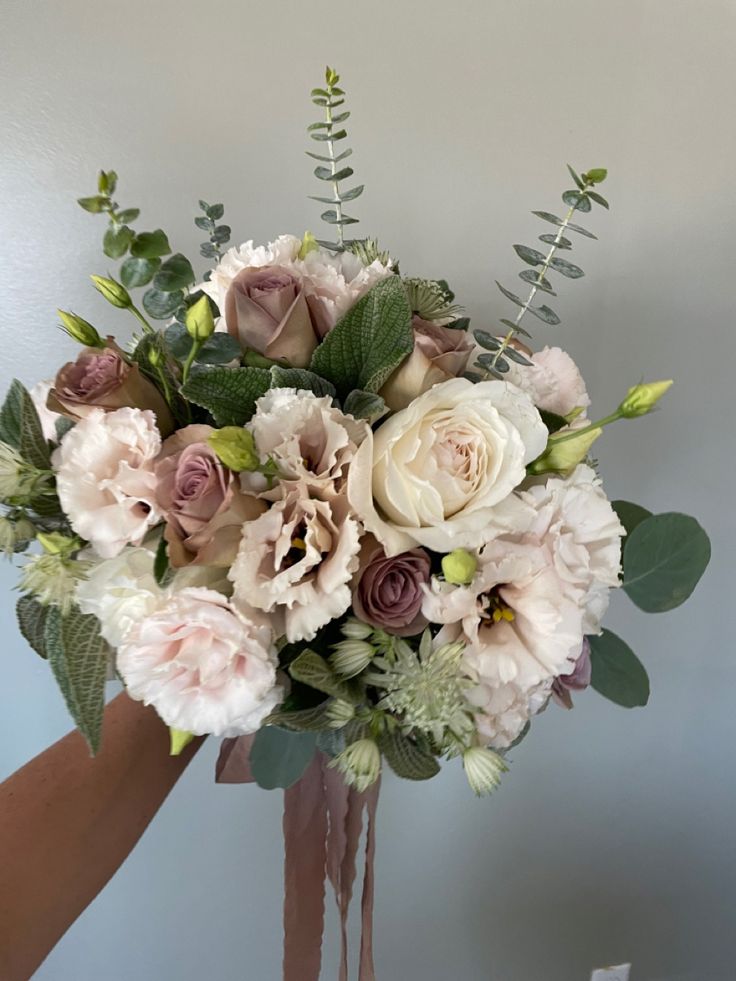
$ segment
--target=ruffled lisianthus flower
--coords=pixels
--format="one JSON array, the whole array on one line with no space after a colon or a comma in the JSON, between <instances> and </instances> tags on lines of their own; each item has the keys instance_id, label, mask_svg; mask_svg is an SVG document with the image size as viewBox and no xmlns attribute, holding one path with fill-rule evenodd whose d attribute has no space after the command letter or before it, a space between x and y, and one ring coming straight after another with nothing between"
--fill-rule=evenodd
<instances>
[{"instance_id":1,"label":"ruffled lisianthus flower","mask_svg":"<svg viewBox=\"0 0 736 981\"><path fill-rule=\"evenodd\" d=\"M568 353L558 347L546 347L539 351L529 353L530 365L520 365L509 361L509 371L506 379L528 393L532 400L538 408L565 417L577 412L581 418L585 418L585 411L591 404L584 380L577 366Z\"/></svg>"},{"instance_id":2,"label":"ruffled lisianthus flower","mask_svg":"<svg viewBox=\"0 0 736 981\"><path fill-rule=\"evenodd\" d=\"M62 417L60 413L50 410L47 405L48 396L54 385L54 379L46 379L35 384L29 391L32 400L37 411L45 440L57 443L56 423Z\"/></svg>"},{"instance_id":3,"label":"ruffled lisianthus flower","mask_svg":"<svg viewBox=\"0 0 736 981\"><path fill-rule=\"evenodd\" d=\"M168 597L163 605L140 621L130 630L118 652L117 667L132 698L153 706L168 726L198 735L234 736L255 732L282 699L282 690L276 683L277 656L270 626L239 611L221 593L205 588L186 588Z\"/></svg>"},{"instance_id":4,"label":"ruffled lisianthus flower","mask_svg":"<svg viewBox=\"0 0 736 981\"><path fill-rule=\"evenodd\" d=\"M571 594L579 591L584 612L583 627L586 634L600 633L602 619L608 607L610 590L620 585L621 553L621 539L625 531L602 488L601 481L589 466L580 464L569 477L563 478L553 477L532 486L519 496L534 509L534 518L523 540L536 542L549 548L558 576Z\"/></svg>"},{"instance_id":5,"label":"ruffled lisianthus flower","mask_svg":"<svg viewBox=\"0 0 736 981\"><path fill-rule=\"evenodd\" d=\"M246 427L252 432L259 453L264 462L270 457L276 462L280 476L279 485L263 495L274 499L281 495L285 481L300 481L319 497L339 492L344 485L348 467L358 447L369 431L367 423L345 414L335 407L330 397L319 397L308 391L283 388L270 390L256 402L256 413ZM257 474L243 474L243 484L257 491L266 491L266 479Z\"/></svg>"},{"instance_id":6,"label":"ruffled lisianthus flower","mask_svg":"<svg viewBox=\"0 0 736 981\"><path fill-rule=\"evenodd\" d=\"M301 260L302 240L290 235L282 235L266 246L255 246L251 240L239 247L229 249L202 288L216 301L221 310L226 310L226 297L235 278L245 269L255 269L263 267L278 267L282 275L289 274L301 283L309 307L312 323L319 338L323 337L335 324L375 283L393 273L392 266L376 260L366 266L356 256L346 252L335 255L323 249L313 249Z\"/></svg>"},{"instance_id":7,"label":"ruffled lisianthus flower","mask_svg":"<svg viewBox=\"0 0 736 981\"><path fill-rule=\"evenodd\" d=\"M424 594L422 587L429 583L431 563L428 554L420 547L387 558L382 546L374 541L369 541L361 548L359 569L353 588L353 611L360 620L398 636L412 636L422 631L428 622L421 611Z\"/></svg>"},{"instance_id":8,"label":"ruffled lisianthus flower","mask_svg":"<svg viewBox=\"0 0 736 981\"><path fill-rule=\"evenodd\" d=\"M347 500L343 495L324 500L311 498L307 487L297 484L289 488L284 498L255 520L245 525L238 555L228 575L234 585L234 601L245 610L256 608L269 614L277 636L285 635L288 641L311 640L319 628L345 613L351 602L350 580L358 565L360 526L351 514Z\"/></svg>"},{"instance_id":9,"label":"ruffled lisianthus flower","mask_svg":"<svg viewBox=\"0 0 736 981\"><path fill-rule=\"evenodd\" d=\"M592 666L590 652L590 644L587 636L583 643L582 649L573 669L570 673L558 676L554 681L552 687L552 696L556 703L567 709L573 709L572 692L579 692L584 690L590 685L592 676Z\"/></svg>"},{"instance_id":10,"label":"ruffled lisianthus flower","mask_svg":"<svg viewBox=\"0 0 736 981\"><path fill-rule=\"evenodd\" d=\"M165 593L157 583L154 573L154 553L147 548L137 547L128 547L115 557L96 564L90 577L79 583L76 590L76 599L82 613L95 615L100 622L100 634L114 648L119 647L129 630L157 608L163 600Z\"/></svg>"},{"instance_id":11,"label":"ruffled lisianthus flower","mask_svg":"<svg viewBox=\"0 0 736 981\"><path fill-rule=\"evenodd\" d=\"M383 386L379 393L391 410L396 411L406 407L411 401L434 385L460 375L465 369L474 346L465 331L426 321L414 315L412 323L414 335L414 350L392 374Z\"/></svg>"},{"instance_id":12,"label":"ruffled lisianthus flower","mask_svg":"<svg viewBox=\"0 0 736 981\"><path fill-rule=\"evenodd\" d=\"M520 501L511 493L525 477L527 465L544 450L549 434L530 398L514 386L498 381L474 383L459 377L435 386L379 426L376 432L365 439L354 458L348 477L348 495L352 506L366 527L383 545L389 557L418 545L446 553L458 547L472 547L514 527Z\"/></svg>"},{"instance_id":13,"label":"ruffled lisianthus flower","mask_svg":"<svg viewBox=\"0 0 736 981\"><path fill-rule=\"evenodd\" d=\"M172 431L174 425L171 413L163 397L155 386L142 374L138 365L128 361L110 338L106 348L85 348L74 361L64 365L57 374L48 396L48 408L75 420L87 417L97 406L109 412L124 407L152 410L155 414L159 431L165 435Z\"/></svg>"},{"instance_id":14,"label":"ruffled lisianthus flower","mask_svg":"<svg viewBox=\"0 0 736 981\"><path fill-rule=\"evenodd\" d=\"M57 490L62 507L76 533L91 544L99 556L109 558L119 554L127 544L140 544L147 531L162 519L156 499L155 459L160 449L161 439L152 411L125 407L108 413L101 408L95 408L65 435L53 458L53 465L57 473Z\"/></svg>"},{"instance_id":15,"label":"ruffled lisianthus flower","mask_svg":"<svg viewBox=\"0 0 736 981\"><path fill-rule=\"evenodd\" d=\"M242 493L238 477L223 465L207 441L214 430L206 425L192 425L180 430L164 442L155 468L158 504L166 519L165 537L169 545L169 558L173 567L181 567L191 563L223 567L230 566L237 552L243 523L256 517L264 510L264 505L251 495Z\"/></svg>"},{"instance_id":16,"label":"ruffled lisianthus flower","mask_svg":"<svg viewBox=\"0 0 736 981\"><path fill-rule=\"evenodd\" d=\"M479 549L476 573L468 586L454 586L435 579L425 598L423 612L431 622L448 624L447 638L466 642L463 662L477 686L469 691L468 698L478 709L478 728L492 746L508 746L518 735L533 709L537 710L545 700L555 677L572 670L583 641L583 611L578 597L572 597L555 569L549 549L538 545L495 540Z\"/></svg>"}]
</instances>

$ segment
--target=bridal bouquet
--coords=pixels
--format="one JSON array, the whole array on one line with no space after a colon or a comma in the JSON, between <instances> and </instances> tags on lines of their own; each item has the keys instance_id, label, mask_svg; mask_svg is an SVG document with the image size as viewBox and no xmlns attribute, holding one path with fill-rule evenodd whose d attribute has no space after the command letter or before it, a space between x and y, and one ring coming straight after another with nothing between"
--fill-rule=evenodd
<instances>
[{"instance_id":1,"label":"bridal bouquet","mask_svg":"<svg viewBox=\"0 0 736 981\"><path fill-rule=\"evenodd\" d=\"M386 765L401 777L419 781L437 774L441 760L460 760L476 794L494 790L508 765L507 754L551 702L568 709L586 686L626 707L645 705L650 690L645 669L625 642L601 626L612 589L621 589L646 613L670 610L688 598L709 561L709 539L694 518L607 500L594 457L606 425L649 414L672 382L635 383L605 418L591 418L589 393L572 357L557 346L527 347L529 320L553 327L560 318L546 302L562 280L584 276L568 257L576 237L596 238L577 217L607 203L599 192L606 170L571 171L563 216L536 211L545 227L539 249L516 244L523 291L498 287L515 312L472 329L447 282L402 273L397 258L371 238L347 237L356 220L345 211L364 189L352 186L339 77L328 68L324 86L311 93L324 118L310 127L331 242L283 234L267 245L229 248L222 205L202 202L194 224L208 236L200 251L210 268L198 272L161 229L136 231L139 210L117 205L115 172L100 173L97 193L78 202L107 220L102 250L120 271L91 280L111 306L136 319L133 343L122 344L75 313L59 311L62 326L83 348L53 378L29 391L14 381L0 414L1 542L8 556L31 550L21 569L18 620L25 639L49 663L75 722L94 751L99 747L105 680L118 677L131 697L153 706L171 730L174 753L195 735L247 737L249 776L264 787L293 787L318 764L322 785L336 779L351 792L368 794Z\"/></svg>"}]
</instances>

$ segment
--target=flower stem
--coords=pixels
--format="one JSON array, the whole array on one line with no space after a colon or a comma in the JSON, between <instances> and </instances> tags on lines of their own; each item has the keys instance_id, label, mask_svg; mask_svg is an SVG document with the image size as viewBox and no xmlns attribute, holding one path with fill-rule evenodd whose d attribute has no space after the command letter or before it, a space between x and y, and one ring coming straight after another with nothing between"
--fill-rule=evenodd
<instances>
[{"instance_id":1,"label":"flower stem","mask_svg":"<svg viewBox=\"0 0 736 981\"><path fill-rule=\"evenodd\" d=\"M132 303L129 308L131 312L141 324L145 332L151 334L155 333L154 329L137 307Z\"/></svg>"},{"instance_id":2,"label":"flower stem","mask_svg":"<svg viewBox=\"0 0 736 981\"><path fill-rule=\"evenodd\" d=\"M606 416L599 420L579 429L566 432L560 436L555 433L550 436L550 443L557 445L569 440L577 438L582 435L604 427L623 418L623 414L618 408L616 411Z\"/></svg>"},{"instance_id":3,"label":"flower stem","mask_svg":"<svg viewBox=\"0 0 736 981\"><path fill-rule=\"evenodd\" d=\"M199 340L194 340L192 346L182 367L182 385L186 384L192 365L195 359L202 347L204 342Z\"/></svg>"}]
</instances>

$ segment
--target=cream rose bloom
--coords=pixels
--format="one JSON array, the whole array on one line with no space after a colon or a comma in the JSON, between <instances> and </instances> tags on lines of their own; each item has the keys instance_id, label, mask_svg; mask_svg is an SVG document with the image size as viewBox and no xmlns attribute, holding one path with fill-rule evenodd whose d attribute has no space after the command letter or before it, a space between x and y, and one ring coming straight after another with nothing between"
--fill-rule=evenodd
<instances>
[{"instance_id":1,"label":"cream rose bloom","mask_svg":"<svg viewBox=\"0 0 736 981\"><path fill-rule=\"evenodd\" d=\"M550 549L558 576L570 592L579 591L584 609L583 627L586 634L600 633L602 619L608 607L610 590L620 585L621 555L621 539L625 531L604 492L597 474L588 465L579 465L568 478L553 478L531 487L519 496L534 509L534 519L524 539L546 545Z\"/></svg>"},{"instance_id":2,"label":"cream rose bloom","mask_svg":"<svg viewBox=\"0 0 736 981\"><path fill-rule=\"evenodd\" d=\"M89 543L102 558L118 555L127 544L139 544L148 530L162 519L156 500L156 479L152 466L162 444L153 411L125 407L109 413L97 407L65 435L53 458L59 499L74 531Z\"/></svg>"},{"instance_id":3,"label":"cream rose bloom","mask_svg":"<svg viewBox=\"0 0 736 981\"><path fill-rule=\"evenodd\" d=\"M340 490L346 479L348 467L357 449L370 431L367 423L345 414L335 407L330 397L318 397L309 391L281 388L270 390L256 402L256 413L246 427L252 432L259 453L263 461L270 457L277 463L281 478L269 494L265 478L257 474L243 474L241 478L246 488L263 492L265 497L276 499L283 493L284 481L300 481L318 496L333 494Z\"/></svg>"},{"instance_id":4,"label":"cream rose bloom","mask_svg":"<svg viewBox=\"0 0 736 981\"><path fill-rule=\"evenodd\" d=\"M557 573L549 549L540 545L496 540L479 549L476 575L468 586L453 586L435 579L428 591L421 610L431 622L449 625L447 632L452 640L463 640L466 644L463 660L466 670L477 686L469 692L468 698L478 709L478 728L490 744L498 748L509 745L517 736L532 713L540 708L550 691L554 677L571 672L581 649L583 638L583 611L579 594L571 596Z\"/></svg>"},{"instance_id":5,"label":"cream rose bloom","mask_svg":"<svg viewBox=\"0 0 736 981\"><path fill-rule=\"evenodd\" d=\"M163 606L136 624L128 633L118 653L117 666L131 697L154 707L165 723L171 727L199 735L234 736L255 732L282 699L283 691L276 683L277 660L272 631L267 623L259 622L233 607L220 593L204 588L185 588L169 597Z\"/></svg>"},{"instance_id":6,"label":"cream rose bloom","mask_svg":"<svg viewBox=\"0 0 736 981\"><path fill-rule=\"evenodd\" d=\"M352 463L348 479L348 495L351 505L369 531L382 543L389 557L419 544L440 552L474 546L516 526L519 502L512 492L525 477L525 467L545 449L548 432L530 398L514 386L500 381L474 383L459 377L433 387L390 418L362 443Z\"/></svg>"},{"instance_id":7,"label":"cream rose bloom","mask_svg":"<svg viewBox=\"0 0 736 981\"><path fill-rule=\"evenodd\" d=\"M506 379L528 393L535 405L539 408L565 417L577 410L582 409L581 417L585 417L585 411L591 404L584 380L577 366L568 353L558 347L546 347L530 355L531 365L520 365L510 362L509 371Z\"/></svg>"},{"instance_id":8,"label":"cream rose bloom","mask_svg":"<svg viewBox=\"0 0 736 981\"><path fill-rule=\"evenodd\" d=\"M234 584L234 602L245 611L256 609L267 612L277 636L285 635L289 642L312 639L320 628L341 615L349 608L351 600L350 581L358 566L359 541L361 532L358 522L351 516L346 498L342 495L325 500L313 499L304 485L294 485L287 492L286 496L258 518L244 525L240 549L228 576Z\"/></svg>"}]
</instances>

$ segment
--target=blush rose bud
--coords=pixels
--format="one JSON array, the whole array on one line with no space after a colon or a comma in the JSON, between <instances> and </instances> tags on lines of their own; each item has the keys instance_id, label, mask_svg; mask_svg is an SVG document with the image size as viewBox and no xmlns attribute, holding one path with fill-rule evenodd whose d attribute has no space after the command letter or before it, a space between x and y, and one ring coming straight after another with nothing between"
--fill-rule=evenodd
<instances>
[{"instance_id":1,"label":"blush rose bud","mask_svg":"<svg viewBox=\"0 0 736 981\"><path fill-rule=\"evenodd\" d=\"M443 573L446 581L454 585L467 585L473 580L477 567L477 560L475 556L463 549L456 549L443 557L441 563Z\"/></svg>"},{"instance_id":2,"label":"blush rose bud","mask_svg":"<svg viewBox=\"0 0 736 981\"><path fill-rule=\"evenodd\" d=\"M94 326L82 318L75 314L67 311L56 310L62 323L62 327L69 336L83 345L89 347L100 348L104 348L105 343Z\"/></svg>"},{"instance_id":3,"label":"blush rose bud","mask_svg":"<svg viewBox=\"0 0 736 981\"><path fill-rule=\"evenodd\" d=\"M215 325L209 300L207 296L203 296L189 307L185 316L185 323L187 331L192 339L201 343L211 337L215 330Z\"/></svg>"},{"instance_id":4,"label":"blush rose bud","mask_svg":"<svg viewBox=\"0 0 736 981\"><path fill-rule=\"evenodd\" d=\"M126 309L132 306L132 300L126 288L114 280L104 277L93 275L91 277L93 283L102 296L112 305L121 309Z\"/></svg>"},{"instance_id":5,"label":"blush rose bud","mask_svg":"<svg viewBox=\"0 0 736 981\"><path fill-rule=\"evenodd\" d=\"M657 403L673 384L672 380L659 381L640 384L629 389L628 395L620 405L619 412L625 418L636 418L651 412Z\"/></svg>"},{"instance_id":6,"label":"blush rose bud","mask_svg":"<svg viewBox=\"0 0 736 981\"><path fill-rule=\"evenodd\" d=\"M251 472L260 468L260 460L251 431L235 426L229 426L212 432L207 441L221 462L232 471L237 472L247 471Z\"/></svg>"}]
</instances>

